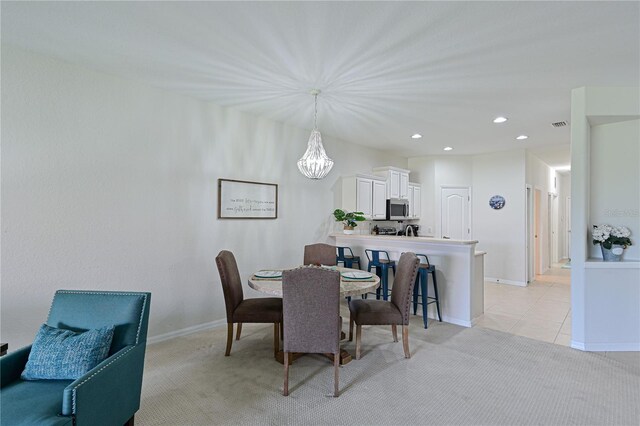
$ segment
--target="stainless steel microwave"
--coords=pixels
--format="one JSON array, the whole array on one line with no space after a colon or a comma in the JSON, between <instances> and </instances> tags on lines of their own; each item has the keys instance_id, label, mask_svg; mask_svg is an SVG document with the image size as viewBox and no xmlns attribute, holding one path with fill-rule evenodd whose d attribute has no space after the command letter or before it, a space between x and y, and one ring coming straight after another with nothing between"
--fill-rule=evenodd
<instances>
[{"instance_id":1,"label":"stainless steel microwave","mask_svg":"<svg viewBox=\"0 0 640 426\"><path fill-rule=\"evenodd\" d=\"M387 199L386 208L386 220L404 220L408 218L409 214L409 207L408 200L404 199Z\"/></svg>"}]
</instances>

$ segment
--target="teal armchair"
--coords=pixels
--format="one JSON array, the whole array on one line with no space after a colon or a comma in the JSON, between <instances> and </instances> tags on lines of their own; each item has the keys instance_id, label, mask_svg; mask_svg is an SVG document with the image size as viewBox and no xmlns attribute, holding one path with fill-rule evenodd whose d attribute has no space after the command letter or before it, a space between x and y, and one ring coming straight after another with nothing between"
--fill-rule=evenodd
<instances>
[{"instance_id":1,"label":"teal armchair","mask_svg":"<svg viewBox=\"0 0 640 426\"><path fill-rule=\"evenodd\" d=\"M139 408L144 364L151 293L59 290L55 294L47 321L48 326L80 331L112 325L116 325L109 355L105 360L77 380L46 380L24 381L20 377L28 358L31 346L23 348L0 358L0 424L5 425L89 425L93 426L108 425L133 425L134 416Z\"/></svg>"}]
</instances>

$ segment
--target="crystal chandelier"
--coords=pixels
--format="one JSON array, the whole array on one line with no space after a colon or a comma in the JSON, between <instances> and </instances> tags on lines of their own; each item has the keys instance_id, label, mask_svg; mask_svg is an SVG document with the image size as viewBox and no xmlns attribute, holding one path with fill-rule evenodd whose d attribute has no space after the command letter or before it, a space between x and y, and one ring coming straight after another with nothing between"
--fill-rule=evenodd
<instances>
[{"instance_id":1,"label":"crystal chandelier","mask_svg":"<svg viewBox=\"0 0 640 426\"><path fill-rule=\"evenodd\" d=\"M322 144L321 135L317 128L317 97L320 91L316 89L310 92L314 97L315 102L314 127L309 138L307 150L301 159L297 161L298 168L302 174L311 179L322 179L329 173L334 163L326 154L325 150Z\"/></svg>"}]
</instances>

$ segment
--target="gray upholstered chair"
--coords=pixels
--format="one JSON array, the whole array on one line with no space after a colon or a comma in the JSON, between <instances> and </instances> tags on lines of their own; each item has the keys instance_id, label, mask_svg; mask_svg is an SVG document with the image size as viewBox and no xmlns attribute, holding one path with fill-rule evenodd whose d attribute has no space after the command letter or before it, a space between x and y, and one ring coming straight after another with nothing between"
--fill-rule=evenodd
<instances>
[{"instance_id":1,"label":"gray upholstered chair","mask_svg":"<svg viewBox=\"0 0 640 426\"><path fill-rule=\"evenodd\" d=\"M225 301L227 315L228 329L225 356L230 355L233 338L233 324L238 323L237 329L236 340L240 339L242 323L274 323L274 355L279 351L279 326L282 321L282 299L277 297L271 298L262 298L244 299L241 280L234 254L229 251L223 249L216 258L216 262L221 280Z\"/></svg>"},{"instance_id":2,"label":"gray upholstered chair","mask_svg":"<svg viewBox=\"0 0 640 426\"><path fill-rule=\"evenodd\" d=\"M338 396L340 345L339 346L341 322L339 312L340 290L340 272L314 267L302 267L296 269L283 272L284 366L284 382L283 395L288 396L289 353L295 352L310 353L330 353L334 355L334 371L335 377L334 396Z\"/></svg>"},{"instance_id":3,"label":"gray upholstered chair","mask_svg":"<svg viewBox=\"0 0 640 426\"><path fill-rule=\"evenodd\" d=\"M305 246L304 251L304 265L337 265L336 251L336 247L328 244L320 243Z\"/></svg>"},{"instance_id":4,"label":"gray upholstered chair","mask_svg":"<svg viewBox=\"0 0 640 426\"><path fill-rule=\"evenodd\" d=\"M411 296L418 271L420 262L414 253L408 252L402 254L398 264L390 301L378 300L353 300L349 302L350 316L350 323L349 340L353 341L353 327L356 323L356 359L360 359L361 349L361 325L391 325L394 342L398 342L397 333L397 325L402 325L403 348L406 358L410 358L408 335L408 329L410 313Z\"/></svg>"}]
</instances>

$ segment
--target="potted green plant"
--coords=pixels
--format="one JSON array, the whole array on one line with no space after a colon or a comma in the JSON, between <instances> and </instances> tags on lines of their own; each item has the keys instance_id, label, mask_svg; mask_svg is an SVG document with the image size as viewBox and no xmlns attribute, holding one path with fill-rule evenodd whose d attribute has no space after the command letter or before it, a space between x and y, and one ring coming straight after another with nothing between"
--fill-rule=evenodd
<instances>
[{"instance_id":1,"label":"potted green plant","mask_svg":"<svg viewBox=\"0 0 640 426\"><path fill-rule=\"evenodd\" d=\"M357 226L357 222L366 220L362 212L346 212L341 209L336 209L333 213L336 221L344 223L344 234L353 234L353 229Z\"/></svg>"}]
</instances>

